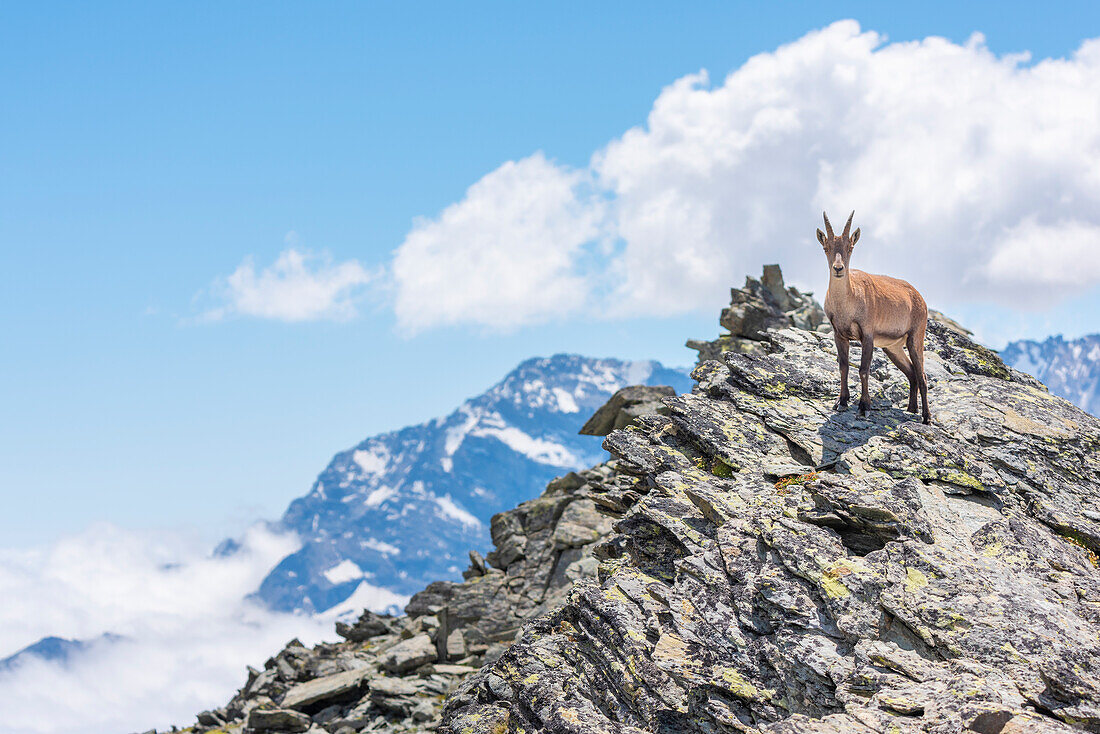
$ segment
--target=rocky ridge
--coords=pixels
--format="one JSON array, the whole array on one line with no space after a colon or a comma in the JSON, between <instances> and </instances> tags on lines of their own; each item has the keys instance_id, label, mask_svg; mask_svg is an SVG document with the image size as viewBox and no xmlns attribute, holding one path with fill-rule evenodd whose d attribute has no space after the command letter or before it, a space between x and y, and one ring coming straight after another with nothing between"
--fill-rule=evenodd
<instances>
[{"instance_id":1,"label":"rocky ridge","mask_svg":"<svg viewBox=\"0 0 1100 734\"><path fill-rule=\"evenodd\" d=\"M660 400L661 412L635 411L632 422L606 437L611 462L552 481L542 496L492 519L494 550L484 559L474 553L463 583L434 583L413 598L401 619L368 614L339 631L346 641L308 649L293 643L258 670L228 706L200 715L196 731L444 731L456 734L499 734L505 731L598 732L1018 732L1100 731L1100 575L1096 553L1100 546L1100 422L1046 391L947 320L930 321L926 358L935 423L926 427L901 410L909 389L900 373L877 355L872 366L870 416L830 410L839 386L832 342L807 295L784 310L764 279L734 292L731 310L771 309L761 332L758 317L722 320L737 328L711 342L691 342L700 353L693 393ZM620 396L621 409L654 403L654 395Z\"/></svg>"},{"instance_id":2,"label":"rocky ridge","mask_svg":"<svg viewBox=\"0 0 1100 734\"><path fill-rule=\"evenodd\" d=\"M877 355L872 367L873 412L866 418L830 409L839 388L832 336L789 326L759 335L749 353L723 347L737 343L732 335L702 348L693 393L665 400L669 416L649 415L606 439L619 482L599 504L618 513L614 534L593 549L601 564L596 578L578 581L561 607L531 623L500 659L463 682L444 707L444 729L455 734L508 731L593 732L687 731L832 732L976 732L1100 731L1100 581L1096 553L1100 546L1100 422L1057 397L946 322L930 322L926 359L935 423L926 427L898 408L908 395L904 378Z\"/></svg>"}]
</instances>

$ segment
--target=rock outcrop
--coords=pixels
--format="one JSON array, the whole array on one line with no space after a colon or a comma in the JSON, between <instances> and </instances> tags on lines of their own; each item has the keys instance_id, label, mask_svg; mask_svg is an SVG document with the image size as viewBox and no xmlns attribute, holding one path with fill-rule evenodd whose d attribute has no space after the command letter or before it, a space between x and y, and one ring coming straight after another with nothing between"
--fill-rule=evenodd
<instances>
[{"instance_id":1,"label":"rock outcrop","mask_svg":"<svg viewBox=\"0 0 1100 734\"><path fill-rule=\"evenodd\" d=\"M831 326L825 316L822 306L813 297L812 293L802 293L795 288L786 286L779 265L765 265L760 281L748 276L742 289L731 289L731 305L720 312L720 325L730 331L712 341L688 340L686 346L699 352L699 362L719 358L723 352L730 351L748 354L757 354L767 352L767 332L783 328L793 328L831 332Z\"/></svg>"},{"instance_id":2,"label":"rock outcrop","mask_svg":"<svg viewBox=\"0 0 1100 734\"><path fill-rule=\"evenodd\" d=\"M1100 421L1048 393L1038 381L1010 368L955 324L930 321L925 357L935 422L927 427L900 409L909 394L903 375L878 355L871 366L871 415L831 411L839 386L832 336L823 331L811 299L767 275L734 293L732 306L756 314L714 342L694 342L700 354L693 393L663 398L661 412L644 412L604 441L612 461L553 481L542 496L492 519L493 553L473 555L463 583L436 582L412 598L402 619L369 615L339 631L347 641L307 650L293 643L257 672L228 707L200 715L200 729L354 732L438 730L452 734L644 732L893 733L1100 731ZM626 401L608 414L614 426Z\"/></svg>"},{"instance_id":3,"label":"rock outcrop","mask_svg":"<svg viewBox=\"0 0 1100 734\"><path fill-rule=\"evenodd\" d=\"M531 623L501 658L465 681L444 707L444 727L455 734L509 731L592 732L691 731L829 732L976 732L1100 731L1100 490L1100 422L1051 394L954 327L932 321L926 351L935 423L926 427L899 409L908 395L903 376L878 355L872 367L873 410L867 419L830 409L839 388L832 336L779 323L781 329L754 333L752 349L729 349L730 336L704 346L695 374L695 391L665 401L669 416L649 415L606 439L618 481L599 498L605 483L588 489L603 508L618 515L614 534L593 550L600 563L598 578L579 580L563 606ZM737 306L760 296L751 279Z\"/></svg>"}]
</instances>

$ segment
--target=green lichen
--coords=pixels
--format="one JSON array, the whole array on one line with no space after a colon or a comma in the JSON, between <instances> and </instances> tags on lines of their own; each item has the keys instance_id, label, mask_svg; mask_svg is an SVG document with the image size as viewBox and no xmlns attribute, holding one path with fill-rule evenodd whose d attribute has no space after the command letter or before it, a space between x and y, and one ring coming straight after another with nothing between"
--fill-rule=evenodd
<instances>
[{"instance_id":1,"label":"green lichen","mask_svg":"<svg viewBox=\"0 0 1100 734\"><path fill-rule=\"evenodd\" d=\"M851 592L838 578L826 574L822 576L820 584L822 588L829 597L835 599L841 599L850 596Z\"/></svg>"},{"instance_id":2,"label":"green lichen","mask_svg":"<svg viewBox=\"0 0 1100 734\"><path fill-rule=\"evenodd\" d=\"M722 668L720 672L721 678L726 684L726 688L735 696L744 700L757 701L770 701L775 692L769 689L762 691L747 681L737 670L730 668Z\"/></svg>"},{"instance_id":3,"label":"green lichen","mask_svg":"<svg viewBox=\"0 0 1100 734\"><path fill-rule=\"evenodd\" d=\"M912 593L928 585L928 579L926 575L918 569L912 568L907 568L905 587L908 592Z\"/></svg>"},{"instance_id":4,"label":"green lichen","mask_svg":"<svg viewBox=\"0 0 1100 734\"><path fill-rule=\"evenodd\" d=\"M727 478L732 477L734 473L734 469L720 458L715 458L712 463L711 468L711 473L718 477Z\"/></svg>"}]
</instances>

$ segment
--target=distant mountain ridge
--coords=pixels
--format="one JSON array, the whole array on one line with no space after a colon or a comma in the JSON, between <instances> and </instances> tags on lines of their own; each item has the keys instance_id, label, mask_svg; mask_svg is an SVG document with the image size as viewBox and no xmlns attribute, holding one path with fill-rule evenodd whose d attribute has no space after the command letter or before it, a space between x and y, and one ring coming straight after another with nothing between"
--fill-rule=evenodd
<instances>
[{"instance_id":1,"label":"distant mountain ridge","mask_svg":"<svg viewBox=\"0 0 1100 734\"><path fill-rule=\"evenodd\" d=\"M74 657L87 651L90 647L99 643L112 643L125 639L121 636L109 633L105 633L91 640L66 639L54 636L45 637L0 660L0 673L11 671L24 664L34 659L66 665L72 661Z\"/></svg>"},{"instance_id":2,"label":"distant mountain ridge","mask_svg":"<svg viewBox=\"0 0 1100 734\"><path fill-rule=\"evenodd\" d=\"M667 368L656 362L603 359L563 354L526 360L485 393L466 401L448 416L372 437L336 455L318 478L308 494L291 502L279 525L298 534L304 545L282 561L264 580L256 596L275 610L317 613L339 605L384 607L438 579L456 579L468 563L468 550L490 548L489 517L537 495L552 477L596 463L604 456L600 438L577 435L582 424L618 389L629 384L670 385L681 393L691 386L685 370Z\"/></svg>"},{"instance_id":3,"label":"distant mountain ridge","mask_svg":"<svg viewBox=\"0 0 1100 734\"><path fill-rule=\"evenodd\" d=\"M1066 399L1094 415L1100 415L1100 334L1094 334L1067 341L1060 335L1050 337L1043 341L1021 340L1012 342L1002 351L1001 356L1006 364L1034 376L1047 385L1051 392Z\"/></svg>"}]
</instances>

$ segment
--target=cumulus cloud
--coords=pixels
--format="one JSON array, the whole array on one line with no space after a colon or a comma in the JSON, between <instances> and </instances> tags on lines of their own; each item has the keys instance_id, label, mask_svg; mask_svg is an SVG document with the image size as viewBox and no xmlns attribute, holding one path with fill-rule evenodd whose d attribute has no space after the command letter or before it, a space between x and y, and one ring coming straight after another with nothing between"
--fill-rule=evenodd
<instances>
[{"instance_id":1,"label":"cumulus cloud","mask_svg":"<svg viewBox=\"0 0 1100 734\"><path fill-rule=\"evenodd\" d=\"M813 234L824 208L839 222L854 208L864 234L853 263L864 270L901 274L923 290L935 306L977 302L1038 306L1051 304L1100 283L1100 93L1100 40L1088 40L1069 58L1031 61L1027 54L995 55L977 34L962 46L940 38L896 44L845 20L751 59L715 85L704 71L679 79L660 92L646 121L594 153L586 170L572 170L539 156L505 164L472 186L465 199L415 226L394 256L397 319L410 328L465 322L503 328L572 315L584 304L612 317L671 314L719 307L731 286L766 262L781 262L790 279L806 287L822 286L824 262Z\"/></svg>"},{"instance_id":2,"label":"cumulus cloud","mask_svg":"<svg viewBox=\"0 0 1100 734\"><path fill-rule=\"evenodd\" d=\"M334 264L330 258L291 246L281 253L272 265L258 270L252 258L246 258L233 273L215 283L212 295L220 304L204 312L203 319L216 321L231 316L246 316L290 322L325 320L346 320L356 315L356 300L362 293L364 286L373 280L372 274L354 259ZM291 232L287 241L296 242L298 237Z\"/></svg>"},{"instance_id":3,"label":"cumulus cloud","mask_svg":"<svg viewBox=\"0 0 1100 734\"><path fill-rule=\"evenodd\" d=\"M66 665L32 660L0 675L0 711L4 712L3 730L12 734L55 734L97 731L141 731L191 722L196 712L225 703L244 682L246 664L257 666L294 636L309 644L333 636L331 616L313 618L269 612L242 599L280 559L297 548L297 539L255 527L246 533L240 552L225 557L207 556L185 535L129 532L110 525L100 525L47 547L33 550L0 550L0 658L48 635L91 641L106 632L122 636L122 641L97 641ZM381 590L361 589L356 599L364 606L379 608L404 603L404 598Z\"/></svg>"},{"instance_id":4,"label":"cumulus cloud","mask_svg":"<svg viewBox=\"0 0 1100 734\"><path fill-rule=\"evenodd\" d=\"M506 163L471 186L463 200L446 208L437 218L418 221L395 254L391 272L396 286L395 310L399 325L411 331L468 321L494 328L508 328L583 310L590 285L581 269L588 247L598 240L603 213L600 200L592 195L587 175L551 163L540 152L522 160Z\"/></svg>"}]
</instances>

